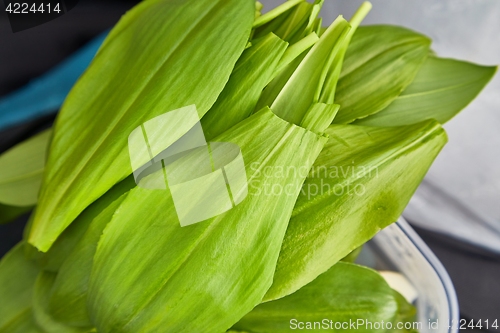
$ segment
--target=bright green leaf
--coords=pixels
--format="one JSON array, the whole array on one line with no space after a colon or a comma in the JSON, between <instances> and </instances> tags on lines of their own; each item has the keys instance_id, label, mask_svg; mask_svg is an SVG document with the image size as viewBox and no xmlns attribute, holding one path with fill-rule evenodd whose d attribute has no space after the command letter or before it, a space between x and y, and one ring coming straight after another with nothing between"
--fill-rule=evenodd
<instances>
[{"instance_id":1,"label":"bright green leaf","mask_svg":"<svg viewBox=\"0 0 500 333\"><path fill-rule=\"evenodd\" d=\"M462 61L440 58L429 56L412 83L396 100L381 112L357 122L357 124L369 126L397 126L411 124L430 119L434 119L443 124L452 118L469 104L481 91L491 79L498 68L478 65Z\"/></svg>"},{"instance_id":2,"label":"bright green leaf","mask_svg":"<svg viewBox=\"0 0 500 333\"><path fill-rule=\"evenodd\" d=\"M47 151L52 132L51 130L47 130L15 146L0 156L0 203L5 205L14 206L34 206L37 202L38 194L40 189Z\"/></svg>"},{"instance_id":3,"label":"bright green leaf","mask_svg":"<svg viewBox=\"0 0 500 333\"><path fill-rule=\"evenodd\" d=\"M247 43L254 17L255 3L250 0L182 0L166 1L143 1L124 16L111 32L89 67L69 94L58 116L39 202L29 241L42 251L46 251L69 224L88 206L118 182L132 173L127 146L129 133L146 121L170 111L189 105L196 105L200 117L204 115L213 104L222 90L237 60ZM195 125L179 117L162 130L169 136L160 142L165 149Z\"/></svg>"},{"instance_id":4,"label":"bright green leaf","mask_svg":"<svg viewBox=\"0 0 500 333\"><path fill-rule=\"evenodd\" d=\"M291 11L288 15L286 20L282 23L279 26L275 31L276 35L289 42L294 43L305 37L306 34L311 33L306 31L308 28L308 22L311 16L314 6L307 2L302 2Z\"/></svg>"},{"instance_id":5,"label":"bright green leaf","mask_svg":"<svg viewBox=\"0 0 500 333\"><path fill-rule=\"evenodd\" d=\"M318 35L314 31L308 35L288 48L277 66L274 74L272 77L273 79L281 72L290 64L298 58L302 54L306 51L310 49L319 39Z\"/></svg>"},{"instance_id":6,"label":"bright green leaf","mask_svg":"<svg viewBox=\"0 0 500 333\"><path fill-rule=\"evenodd\" d=\"M202 119L202 126L205 130L205 136L209 140L219 135L246 118L252 114L262 91L269 81L287 48L288 44L275 35L271 33L256 42L251 47L244 51L237 63L226 86L220 95L216 103Z\"/></svg>"},{"instance_id":7,"label":"bright green leaf","mask_svg":"<svg viewBox=\"0 0 500 333\"><path fill-rule=\"evenodd\" d=\"M342 46L350 27L346 20L340 16L321 37L319 41L315 44L302 61L273 101L265 101L268 103L272 102L271 108L279 117L296 124L300 124L304 116L311 106L319 101L319 95L325 80L327 70L339 50Z\"/></svg>"},{"instance_id":8,"label":"bright green leaf","mask_svg":"<svg viewBox=\"0 0 500 333\"><path fill-rule=\"evenodd\" d=\"M380 230L396 220L401 214L435 158L447 140L445 132L437 122L430 121L414 125L390 128L367 127L351 125L332 125L327 131L330 139L313 166L295 206L282 247L273 284L265 299L272 300L288 295L314 279L352 251L370 239Z\"/></svg>"},{"instance_id":9,"label":"bright green leaf","mask_svg":"<svg viewBox=\"0 0 500 333\"><path fill-rule=\"evenodd\" d=\"M427 37L404 28L392 26L367 26L358 28L347 51L344 63L338 84L334 103L340 104L341 108L333 123L349 123L357 119L363 118L381 111L397 98L401 93L414 79L418 71L427 57L431 42Z\"/></svg>"},{"instance_id":10,"label":"bright green leaf","mask_svg":"<svg viewBox=\"0 0 500 333\"><path fill-rule=\"evenodd\" d=\"M367 268L352 264L340 262L312 282L293 294L279 300L261 304L240 320L234 327L253 333L269 333L294 332L299 329L299 321L306 330L308 321L311 326L307 331L317 332L330 331L384 333L386 328L378 329L372 328L362 325L353 329L349 324L363 320L374 323L391 322L396 314L398 307L392 290L377 272ZM349 323L342 329L335 329L335 323Z\"/></svg>"},{"instance_id":11,"label":"bright green leaf","mask_svg":"<svg viewBox=\"0 0 500 333\"><path fill-rule=\"evenodd\" d=\"M334 59L328 66L324 68L326 76L325 81L319 91L319 101L328 104L333 104L338 82L343 66L344 58L353 36L361 23L371 10L372 6L370 2L363 2L351 19L349 23L351 27L346 36L345 41L337 52ZM329 30L327 29L323 32L319 31L321 36Z\"/></svg>"},{"instance_id":12,"label":"bright green leaf","mask_svg":"<svg viewBox=\"0 0 500 333\"><path fill-rule=\"evenodd\" d=\"M304 128L314 132L324 132L329 123L331 124L341 106L334 104L317 103L312 105L306 113L300 125Z\"/></svg>"},{"instance_id":13,"label":"bright green leaf","mask_svg":"<svg viewBox=\"0 0 500 333\"><path fill-rule=\"evenodd\" d=\"M272 32L284 40L293 44L315 31L319 13L324 1L318 0L313 4L303 1L289 1L265 15L269 15L266 24L256 28L254 31L254 38L258 38Z\"/></svg>"},{"instance_id":14,"label":"bright green leaf","mask_svg":"<svg viewBox=\"0 0 500 333\"><path fill-rule=\"evenodd\" d=\"M96 251L98 242L106 226L111 219L115 211L127 194L123 194L117 199L118 194L126 192L119 188L115 190L116 194L110 196L109 192L88 208L73 224L86 224L91 223L86 232L70 253L66 255L63 263L59 270L50 293L48 304L50 315L55 319L69 325L81 327L92 326L88 313L86 304L89 281L93 263L93 259ZM53 250L52 247L48 254Z\"/></svg>"},{"instance_id":15,"label":"bright green leaf","mask_svg":"<svg viewBox=\"0 0 500 333\"><path fill-rule=\"evenodd\" d=\"M270 22L285 13L289 11L294 7L304 2L304 0L290 0L271 10L267 13L257 18L253 24L254 29L259 27L265 24ZM266 34L268 33L267 31Z\"/></svg>"},{"instance_id":16,"label":"bright green leaf","mask_svg":"<svg viewBox=\"0 0 500 333\"><path fill-rule=\"evenodd\" d=\"M36 323L43 331L53 333L88 333L92 328L83 328L71 327L56 321L47 313L50 291L56 277L56 273L41 271L38 276L35 283L33 298L33 314Z\"/></svg>"},{"instance_id":17,"label":"bright green leaf","mask_svg":"<svg viewBox=\"0 0 500 333\"><path fill-rule=\"evenodd\" d=\"M393 327L396 327L390 332L395 333L418 333L416 325L420 324L417 319L417 309L413 305L409 304L407 300L400 294L396 291L394 291L395 298L397 302L398 306L398 311L396 316L393 321ZM398 326L403 328L399 329L397 328Z\"/></svg>"},{"instance_id":18,"label":"bright green leaf","mask_svg":"<svg viewBox=\"0 0 500 333\"><path fill-rule=\"evenodd\" d=\"M88 237L89 232L92 233L89 229L96 229L91 224L96 219L106 210L109 205L117 200L125 193L135 186L134 177L129 177L116 185L104 195L82 212L75 220L60 236L47 253L38 253L38 262L44 270L55 272L59 271L63 262L68 261L67 259L73 251L82 251L80 250L74 250L77 245L82 242L82 238ZM74 258L73 261L76 262L86 259L82 258ZM84 264L82 264L81 269L78 273L83 273ZM93 240L96 246L98 238ZM76 278L71 281L76 283ZM65 262L65 267L69 264ZM89 243L85 241L83 244ZM80 244L79 247L84 246ZM89 270L87 273L90 274Z\"/></svg>"},{"instance_id":19,"label":"bright green leaf","mask_svg":"<svg viewBox=\"0 0 500 333\"><path fill-rule=\"evenodd\" d=\"M180 226L170 191L152 190L137 187L130 192L103 233L94 260L88 301L91 317L99 332L213 332L226 330L259 303L271 284L284 233L299 191L306 174L293 173L277 176L268 173L268 169L290 168L308 171L327 139L280 119L268 109L258 112L220 136L215 140L236 144L240 149L245 162L249 193L242 202L227 212L205 221L185 227ZM197 189L196 195L182 197L194 212L197 205L203 205L207 198L202 189ZM193 166L198 164L196 159L187 164L175 162L170 172L191 176ZM287 191L287 195L274 195L268 189L274 186Z\"/></svg>"},{"instance_id":20,"label":"bright green leaf","mask_svg":"<svg viewBox=\"0 0 500 333\"><path fill-rule=\"evenodd\" d=\"M0 332L10 333L15 332L38 332L31 319L32 299L34 286L39 270L35 263L26 259L24 255L24 244L20 243L4 256L0 262Z\"/></svg>"}]
</instances>

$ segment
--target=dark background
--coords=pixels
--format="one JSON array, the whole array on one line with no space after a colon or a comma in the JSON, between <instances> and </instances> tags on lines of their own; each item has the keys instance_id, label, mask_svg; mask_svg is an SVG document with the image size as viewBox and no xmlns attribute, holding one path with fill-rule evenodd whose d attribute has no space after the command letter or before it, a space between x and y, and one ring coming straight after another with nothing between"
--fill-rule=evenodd
<instances>
[{"instance_id":1,"label":"dark background","mask_svg":"<svg viewBox=\"0 0 500 333\"><path fill-rule=\"evenodd\" d=\"M0 97L21 87L53 67L101 32L112 27L126 11L138 1L102 1L80 0L79 4L68 13L52 21L25 31L13 33L2 3L0 9ZM462 317L467 319L500 320L500 256L457 241L448 237L417 228L417 231L443 263L450 275L457 290ZM0 153L52 124L55 116L46 116L0 132ZM25 216L10 224L0 226L0 256L2 256L20 240L28 216Z\"/></svg>"}]
</instances>

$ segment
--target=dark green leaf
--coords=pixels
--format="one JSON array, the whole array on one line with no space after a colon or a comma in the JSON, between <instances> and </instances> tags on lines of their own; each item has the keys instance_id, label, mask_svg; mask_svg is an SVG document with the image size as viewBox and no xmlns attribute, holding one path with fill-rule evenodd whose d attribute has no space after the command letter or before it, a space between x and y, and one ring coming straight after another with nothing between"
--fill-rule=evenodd
<instances>
[{"instance_id":1,"label":"dark green leaf","mask_svg":"<svg viewBox=\"0 0 500 333\"><path fill-rule=\"evenodd\" d=\"M332 125L327 131L330 139L313 166L295 206L282 247L273 284L265 299L272 300L285 296L297 290L314 279L352 251L366 242L384 227L397 220L437 155L447 140L446 134L439 124L431 121L415 125L390 128L365 127L352 125Z\"/></svg>"},{"instance_id":2,"label":"dark green leaf","mask_svg":"<svg viewBox=\"0 0 500 333\"><path fill-rule=\"evenodd\" d=\"M413 305L409 304L407 300L400 294L396 291L394 291L395 298L397 302L398 306L398 311L396 316L393 321L395 329L391 330L392 333L418 333L417 327L415 325L419 324L417 317L417 309ZM399 330L398 327L403 327Z\"/></svg>"},{"instance_id":3,"label":"dark green leaf","mask_svg":"<svg viewBox=\"0 0 500 333\"><path fill-rule=\"evenodd\" d=\"M15 146L0 156L0 204L11 206L20 206L22 207L31 206L36 205L42 179L46 156L46 152L48 147L52 132L51 130L47 130Z\"/></svg>"},{"instance_id":4,"label":"dark green leaf","mask_svg":"<svg viewBox=\"0 0 500 333\"><path fill-rule=\"evenodd\" d=\"M33 314L36 323L43 331L53 333L85 333L90 332L93 328L88 328L70 327L53 319L47 311L50 292L56 277L56 273L41 271L38 276L35 283L33 298Z\"/></svg>"},{"instance_id":5,"label":"dark green leaf","mask_svg":"<svg viewBox=\"0 0 500 333\"><path fill-rule=\"evenodd\" d=\"M40 332L32 322L32 299L34 286L39 270L35 263L26 259L24 255L24 244L20 243L4 256L0 262L0 332L10 333L13 332Z\"/></svg>"},{"instance_id":6,"label":"dark green leaf","mask_svg":"<svg viewBox=\"0 0 500 333\"><path fill-rule=\"evenodd\" d=\"M362 325L353 328L350 324L359 320L369 321L373 323L391 322L396 314L398 307L392 290L378 273L370 269L352 264L340 262L316 279L293 294L278 300L259 305L236 324L234 328L244 330L251 333L271 333L294 332L300 329L315 332L333 331L352 332L385 332L385 328L379 330ZM343 324L344 328L335 327L335 323Z\"/></svg>"},{"instance_id":7,"label":"dark green leaf","mask_svg":"<svg viewBox=\"0 0 500 333\"><path fill-rule=\"evenodd\" d=\"M29 212L29 211L33 209L33 207L32 206L24 207L19 207L0 204L0 224L3 224L11 222L18 217Z\"/></svg>"},{"instance_id":8,"label":"dark green leaf","mask_svg":"<svg viewBox=\"0 0 500 333\"><path fill-rule=\"evenodd\" d=\"M429 119L434 119L443 124L452 118L469 104L482 90L495 74L497 67L480 66L467 62L449 59L438 58L434 56L429 56L411 85L391 104L381 112L356 122L361 125L374 126L396 126L412 124Z\"/></svg>"},{"instance_id":9,"label":"dark green leaf","mask_svg":"<svg viewBox=\"0 0 500 333\"><path fill-rule=\"evenodd\" d=\"M431 41L427 37L404 28L392 26L367 26L358 28L347 51L344 63L338 84L334 103L340 104L341 108L334 122L340 124L349 123L357 119L363 118L381 111L397 98L401 93L414 79L418 71L424 62L428 54Z\"/></svg>"}]
</instances>

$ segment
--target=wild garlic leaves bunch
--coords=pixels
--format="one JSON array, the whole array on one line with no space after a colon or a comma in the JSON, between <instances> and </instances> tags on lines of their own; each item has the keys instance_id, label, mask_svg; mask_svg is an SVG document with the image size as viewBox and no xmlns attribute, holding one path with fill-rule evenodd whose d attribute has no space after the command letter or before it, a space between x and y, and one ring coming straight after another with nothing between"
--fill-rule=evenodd
<instances>
[{"instance_id":1,"label":"wild garlic leaves bunch","mask_svg":"<svg viewBox=\"0 0 500 333\"><path fill-rule=\"evenodd\" d=\"M0 262L0 332L224 332L229 329L247 332L289 332L292 317L320 320L326 317L337 320L410 321L415 311L375 271L341 260L397 219L447 139L441 124L465 107L489 81L496 69L433 56L428 38L399 26L358 26L371 8L366 2L348 23L341 15L326 29L318 15L323 1L291 0L263 15L261 5L251 0L151 0L142 2L121 19L65 101L53 130L18 146L0 157L0 203L8 218L20 212L16 206L36 205L22 242ZM137 186L130 163L128 135L147 122L169 112L170 119L158 134L159 151L170 148L196 125L185 114L172 111L194 104L206 141L235 143L243 155L248 191L245 199L226 212L187 227L180 227L171 186L159 191ZM43 180L27 168L16 168L30 156L36 160L37 171L44 165ZM206 197L202 191L187 200L193 212ZM195 170L173 162L174 171L187 179ZM47 162L40 146L49 145ZM307 170L303 172L274 172L278 170ZM190 165L199 165L196 155ZM268 188L292 190L275 192Z\"/></svg>"}]
</instances>

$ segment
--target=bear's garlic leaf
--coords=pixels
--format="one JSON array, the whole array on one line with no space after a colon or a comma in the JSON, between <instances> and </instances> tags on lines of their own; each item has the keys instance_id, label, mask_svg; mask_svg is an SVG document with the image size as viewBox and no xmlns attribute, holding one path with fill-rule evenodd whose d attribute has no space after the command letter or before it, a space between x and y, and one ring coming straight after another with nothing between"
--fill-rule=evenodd
<instances>
[{"instance_id":1,"label":"bear's garlic leaf","mask_svg":"<svg viewBox=\"0 0 500 333\"><path fill-rule=\"evenodd\" d=\"M47 251L64 229L87 207L117 183L132 173L127 146L129 133L146 121L170 111L195 104L201 118L213 104L224 87L235 64L247 43L254 17L255 3L250 0L180 0L166 1L143 1L124 16L110 33L87 70L74 87L68 96L57 119L40 197L39 204L28 241L43 252ZM179 116L177 121L169 122L168 137L162 141L165 149L194 126Z\"/></svg>"},{"instance_id":2,"label":"bear's garlic leaf","mask_svg":"<svg viewBox=\"0 0 500 333\"><path fill-rule=\"evenodd\" d=\"M265 297L266 301L277 299L292 293L313 280L351 252L372 238L378 231L397 220L437 155L448 139L445 132L436 121L429 121L415 125L389 128L368 127L351 125L331 125L326 132L331 137L313 166L295 206L283 243L275 274L273 285Z\"/></svg>"},{"instance_id":3,"label":"bear's garlic leaf","mask_svg":"<svg viewBox=\"0 0 500 333\"><path fill-rule=\"evenodd\" d=\"M33 315L36 323L44 332L57 333L85 333L89 332L94 328L90 327L85 328L81 327L72 327L59 322L55 320L47 313L48 307L48 303L50 292L57 274L41 270L37 278L34 286L33 301Z\"/></svg>"},{"instance_id":4,"label":"bear's garlic leaf","mask_svg":"<svg viewBox=\"0 0 500 333\"><path fill-rule=\"evenodd\" d=\"M295 43L306 35L306 31L308 27L308 22L313 10L314 6L307 2L302 2L291 11L288 15L286 20L278 27L274 33L283 39L291 43Z\"/></svg>"},{"instance_id":5,"label":"bear's garlic leaf","mask_svg":"<svg viewBox=\"0 0 500 333\"><path fill-rule=\"evenodd\" d=\"M298 330L298 322L306 323L319 322L328 325L333 321L333 326L318 327L311 326L308 330L317 332L325 330L333 330L336 322L342 323L357 322L358 318L374 323L391 322L397 313L398 307L393 291L379 274L371 269L349 263L340 262L293 294L278 300L261 304L244 317L233 327L237 330L243 330L250 333L277 333L294 332ZM352 332L381 333L386 332L384 327L377 329L361 326L356 329L348 326L338 331ZM303 329L307 329L305 325Z\"/></svg>"},{"instance_id":6,"label":"bear's garlic leaf","mask_svg":"<svg viewBox=\"0 0 500 333\"><path fill-rule=\"evenodd\" d=\"M68 255L66 253L65 259L60 267L49 295L47 303L48 311L54 319L69 325L81 327L92 326L86 306L88 287L93 263L93 259L96 251L98 242L106 225L110 222L116 210L125 198L127 192L122 188L115 189L116 195L110 196L107 194L99 199L96 203L89 207L92 211L83 213L74 224L81 223L80 219L90 221L91 223L83 236ZM115 197L123 191L123 194L117 198ZM99 207L92 207L97 204Z\"/></svg>"},{"instance_id":7,"label":"bear's garlic leaf","mask_svg":"<svg viewBox=\"0 0 500 333\"><path fill-rule=\"evenodd\" d=\"M51 130L46 130L4 152L0 157L0 204L9 206L26 207L32 206L36 204L42 180L47 150L52 132Z\"/></svg>"},{"instance_id":8,"label":"bear's garlic leaf","mask_svg":"<svg viewBox=\"0 0 500 333\"><path fill-rule=\"evenodd\" d=\"M277 66L271 79L273 79L283 70L290 64L298 58L302 54L313 46L319 39L318 35L314 31L299 41L295 43L288 48Z\"/></svg>"},{"instance_id":9,"label":"bear's garlic leaf","mask_svg":"<svg viewBox=\"0 0 500 333\"><path fill-rule=\"evenodd\" d=\"M344 63L337 87L335 98L335 103L340 104L341 108L334 122L341 124L349 123L357 119L364 118L383 110L399 96L403 90L411 84L428 55L431 42L427 37L401 27L383 26L367 26L358 28L347 51Z\"/></svg>"},{"instance_id":10,"label":"bear's garlic leaf","mask_svg":"<svg viewBox=\"0 0 500 333\"><path fill-rule=\"evenodd\" d=\"M33 207L31 206L21 207L5 205L0 203L0 225L5 224L11 222L17 218L18 217L29 212Z\"/></svg>"},{"instance_id":11,"label":"bear's garlic leaf","mask_svg":"<svg viewBox=\"0 0 500 333\"><path fill-rule=\"evenodd\" d=\"M396 291L393 291L398 305L398 311L396 316L393 321L394 328L392 333L418 333L417 327L415 327L415 323L419 324L418 323L417 316L417 311L416 307L409 303L401 294ZM398 323L404 323L403 328L399 329L397 327Z\"/></svg>"},{"instance_id":12,"label":"bear's garlic leaf","mask_svg":"<svg viewBox=\"0 0 500 333\"><path fill-rule=\"evenodd\" d=\"M309 109L311 105L318 102L319 92L323 86L326 75L326 70L329 66L342 46L344 42L350 27L349 23L340 16L333 23L306 55L279 93L274 101L265 101L265 106L272 102L271 108L279 117L295 124L300 124L304 116Z\"/></svg>"},{"instance_id":13,"label":"bear's garlic leaf","mask_svg":"<svg viewBox=\"0 0 500 333\"><path fill-rule=\"evenodd\" d=\"M221 134L233 126L251 115L256 105L263 90L269 81L287 48L288 44L272 33L254 42L252 46L244 51L237 63L226 86L213 106L202 119L201 123L207 140L209 140Z\"/></svg>"},{"instance_id":14,"label":"bear's garlic leaf","mask_svg":"<svg viewBox=\"0 0 500 333\"><path fill-rule=\"evenodd\" d=\"M41 329L37 328L32 315L32 301L34 286L39 270L35 262L27 260L24 255L24 243L18 243L15 247L8 252L0 261L0 332L10 333L15 332L23 333L30 332L43 332Z\"/></svg>"},{"instance_id":15,"label":"bear's garlic leaf","mask_svg":"<svg viewBox=\"0 0 500 333\"><path fill-rule=\"evenodd\" d=\"M309 109L306 113L300 125L302 127L308 130L315 132L324 132L329 123L331 124L341 106L334 104L314 103Z\"/></svg>"},{"instance_id":16,"label":"bear's garlic leaf","mask_svg":"<svg viewBox=\"0 0 500 333\"><path fill-rule=\"evenodd\" d=\"M304 2L306 0L289 0L257 18L252 25L254 29L258 28L274 20L298 5ZM264 33L267 34L268 32Z\"/></svg>"},{"instance_id":17,"label":"bear's garlic leaf","mask_svg":"<svg viewBox=\"0 0 500 333\"><path fill-rule=\"evenodd\" d=\"M348 255L341 259L341 261L351 263L355 263L355 262L363 249L363 246L361 246L357 248L349 253Z\"/></svg>"},{"instance_id":18,"label":"bear's garlic leaf","mask_svg":"<svg viewBox=\"0 0 500 333\"><path fill-rule=\"evenodd\" d=\"M38 263L44 270L52 272L58 272L62 264L67 261L68 256L74 251L78 244L89 232L89 228L95 219L97 219L106 208L136 185L133 178L131 176L116 185L104 195L83 211L75 220L60 236L47 253L38 253ZM75 258L75 263L81 259ZM98 239L94 240L96 244Z\"/></svg>"},{"instance_id":19,"label":"bear's garlic leaf","mask_svg":"<svg viewBox=\"0 0 500 333\"><path fill-rule=\"evenodd\" d=\"M299 191L306 175L288 173L282 176L269 175L268 168L290 168L308 171L324 145L326 138L284 121L267 109L254 114L217 138L220 142L231 142L239 147L244 158L248 183L248 195L241 203L225 213L194 225L180 227L170 190L149 190L139 187L132 189L104 231L98 245L91 276L88 302L91 318L99 332L181 332L224 331L228 329L260 302L271 284L283 237ZM288 195L274 195L265 187L274 185L283 189L287 185ZM191 203L194 210L198 203L196 196ZM205 198L202 192L199 196L200 204Z\"/></svg>"},{"instance_id":20,"label":"bear's garlic leaf","mask_svg":"<svg viewBox=\"0 0 500 333\"><path fill-rule=\"evenodd\" d=\"M497 67L489 66L482 66L463 61L440 58L430 55L421 68L411 85L385 109L378 113L356 122L356 124L371 126L396 126L412 124L429 119L434 119L443 124L447 122L474 100L495 74Z\"/></svg>"}]
</instances>

